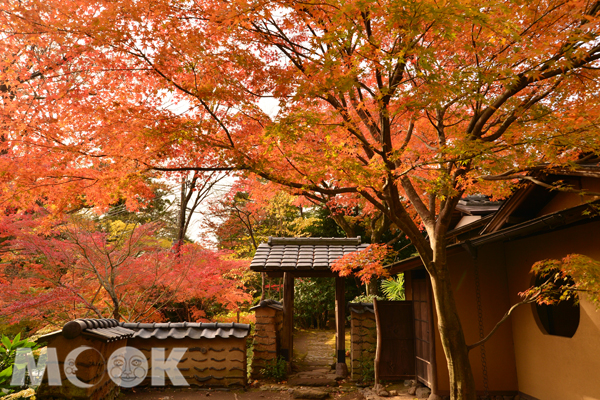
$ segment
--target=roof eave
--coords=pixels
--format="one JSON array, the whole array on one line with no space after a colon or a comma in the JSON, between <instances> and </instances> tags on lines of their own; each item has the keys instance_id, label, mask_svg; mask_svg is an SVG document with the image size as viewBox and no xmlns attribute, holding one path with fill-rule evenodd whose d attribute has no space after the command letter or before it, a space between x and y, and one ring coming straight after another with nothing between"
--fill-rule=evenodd
<instances>
[{"instance_id":1,"label":"roof eave","mask_svg":"<svg viewBox=\"0 0 600 400\"><path fill-rule=\"evenodd\" d=\"M466 251L465 246L467 244L472 247L478 247L483 245L501 241L515 240L557 230L564 227L573 226L583 222L589 222L600 220L600 214L597 208L600 204L600 199L592 202L535 218L526 222L493 232L468 240L447 246L447 254L450 255L462 249ZM390 274L395 274L417 268L423 265L419 256L415 256L387 266Z\"/></svg>"}]
</instances>

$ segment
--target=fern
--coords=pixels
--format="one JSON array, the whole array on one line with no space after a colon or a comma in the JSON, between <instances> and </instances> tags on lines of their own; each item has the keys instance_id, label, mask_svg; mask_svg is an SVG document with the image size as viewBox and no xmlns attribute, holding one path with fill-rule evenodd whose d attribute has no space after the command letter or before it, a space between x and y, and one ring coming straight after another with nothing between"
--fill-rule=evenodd
<instances>
[{"instance_id":1,"label":"fern","mask_svg":"<svg viewBox=\"0 0 600 400\"><path fill-rule=\"evenodd\" d=\"M403 273L399 273L396 278L392 278L382 281L381 285L382 291L385 296L387 300L405 300L404 275Z\"/></svg>"}]
</instances>

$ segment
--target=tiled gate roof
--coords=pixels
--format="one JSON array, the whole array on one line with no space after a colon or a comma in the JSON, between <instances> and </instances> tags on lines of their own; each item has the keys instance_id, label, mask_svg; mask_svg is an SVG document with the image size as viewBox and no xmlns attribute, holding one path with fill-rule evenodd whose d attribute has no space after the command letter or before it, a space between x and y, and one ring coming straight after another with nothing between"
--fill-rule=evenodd
<instances>
[{"instance_id":1,"label":"tiled gate roof","mask_svg":"<svg viewBox=\"0 0 600 400\"><path fill-rule=\"evenodd\" d=\"M336 260L347 254L367 248L369 244L361 244L361 238L310 238L306 237L296 238L288 238L270 237L267 243L260 244L250 266L251 270L259 272L304 270L328 271Z\"/></svg>"}]
</instances>

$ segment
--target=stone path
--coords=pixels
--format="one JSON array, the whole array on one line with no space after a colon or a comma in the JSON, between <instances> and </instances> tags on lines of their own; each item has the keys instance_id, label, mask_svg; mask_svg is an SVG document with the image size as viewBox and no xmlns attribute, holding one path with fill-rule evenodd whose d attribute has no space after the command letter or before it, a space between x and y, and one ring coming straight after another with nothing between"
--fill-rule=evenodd
<instances>
[{"instance_id":1,"label":"stone path","mask_svg":"<svg viewBox=\"0 0 600 400\"><path fill-rule=\"evenodd\" d=\"M296 371L308 371L325 368L329 369L335 360L335 331L331 330L298 330L294 332L294 357L293 359ZM349 332L348 335L348 342L349 340Z\"/></svg>"},{"instance_id":2,"label":"stone path","mask_svg":"<svg viewBox=\"0 0 600 400\"><path fill-rule=\"evenodd\" d=\"M294 334L294 373L288 377L287 385L293 398L300 399L323 399L328 397L333 393L353 393L355 399L376 400L411 400L417 398L407 393L409 388L401 383L391 385L376 391L368 388L358 389L346 379L336 376L335 371L332 367L335 361L335 330L296 330ZM350 350L350 334L346 331L346 349ZM351 360L347 359L347 365ZM380 392L385 396L379 396Z\"/></svg>"},{"instance_id":3,"label":"stone path","mask_svg":"<svg viewBox=\"0 0 600 400\"><path fill-rule=\"evenodd\" d=\"M332 367L335 361L335 331L331 330L298 330L294 332L294 345L293 374L288 377L287 385L292 389L292 394L293 398L302 399L322 399L330 396L330 393L341 389L342 385L342 378L336 376L335 371Z\"/></svg>"},{"instance_id":4,"label":"stone path","mask_svg":"<svg viewBox=\"0 0 600 400\"><path fill-rule=\"evenodd\" d=\"M163 390L159 390L146 388L123 390L117 400L196 400L200 399L209 400L290 400L290 394L286 391L272 391L268 392L252 390L248 391L238 391L234 392L228 391L211 390L192 388L179 389L173 388L167 388Z\"/></svg>"}]
</instances>

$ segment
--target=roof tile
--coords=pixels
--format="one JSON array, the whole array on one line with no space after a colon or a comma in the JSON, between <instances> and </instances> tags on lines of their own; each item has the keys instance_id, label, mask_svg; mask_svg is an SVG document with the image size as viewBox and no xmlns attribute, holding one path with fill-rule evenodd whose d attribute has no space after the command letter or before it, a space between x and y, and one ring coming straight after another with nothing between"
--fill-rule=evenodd
<instances>
[{"instance_id":1,"label":"roof tile","mask_svg":"<svg viewBox=\"0 0 600 400\"><path fill-rule=\"evenodd\" d=\"M295 269L329 270L335 261L347 254L367 248L368 244L361 243L360 237L354 238L322 238L306 237L292 238L270 237L267 243L261 243L258 247L256 254L250 265L251 270L258 271L277 271Z\"/></svg>"},{"instance_id":2,"label":"roof tile","mask_svg":"<svg viewBox=\"0 0 600 400\"><path fill-rule=\"evenodd\" d=\"M217 337L224 338L234 337L237 338L244 338L249 334L250 326L246 324L230 323L188 323L164 323L150 324L128 323L121 323L121 326L134 331L133 336L135 338L147 339L154 338L163 340L168 338L179 339L189 338L196 339L212 339Z\"/></svg>"}]
</instances>

